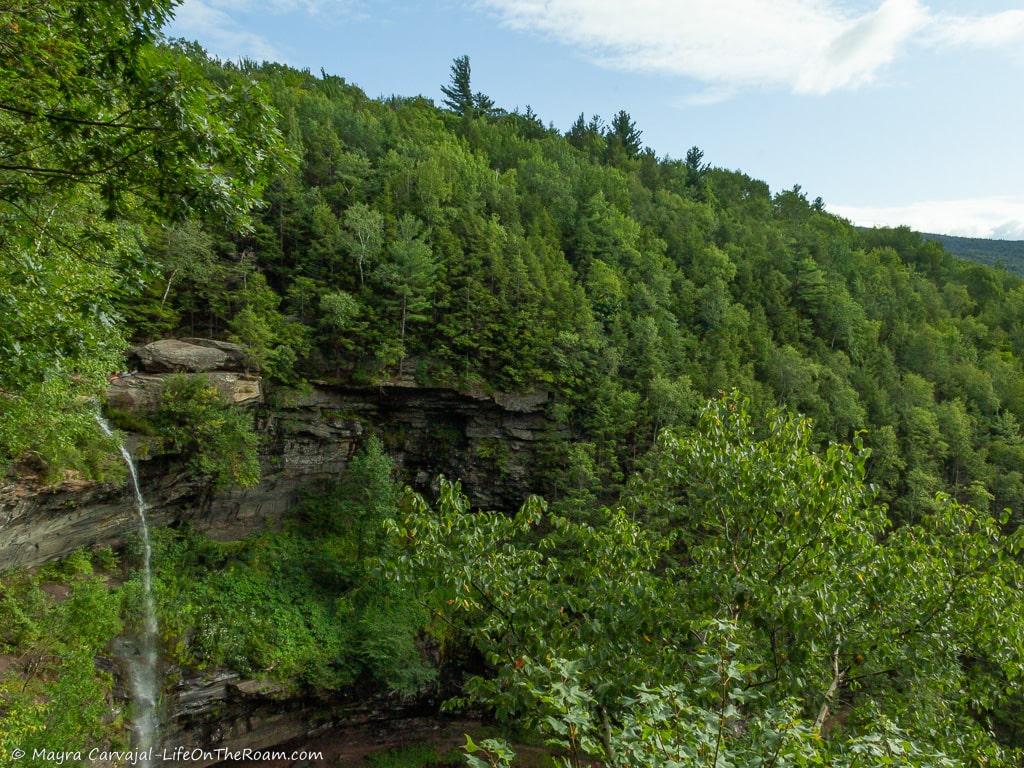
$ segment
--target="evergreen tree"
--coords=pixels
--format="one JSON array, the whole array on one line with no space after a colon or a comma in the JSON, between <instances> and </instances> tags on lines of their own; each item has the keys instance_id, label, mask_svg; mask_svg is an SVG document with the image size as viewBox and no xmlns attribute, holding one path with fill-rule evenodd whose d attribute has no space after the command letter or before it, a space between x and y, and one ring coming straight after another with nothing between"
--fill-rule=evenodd
<instances>
[{"instance_id":1,"label":"evergreen tree","mask_svg":"<svg viewBox=\"0 0 1024 768\"><path fill-rule=\"evenodd\" d=\"M609 140L624 151L627 157L635 157L640 153L642 132L637 128L635 123L625 110L620 110L613 118L609 128Z\"/></svg>"},{"instance_id":2,"label":"evergreen tree","mask_svg":"<svg viewBox=\"0 0 1024 768\"><path fill-rule=\"evenodd\" d=\"M587 122L584 114L582 111L566 133L566 137L569 143L578 148L583 149L585 138L587 135Z\"/></svg>"},{"instance_id":3,"label":"evergreen tree","mask_svg":"<svg viewBox=\"0 0 1024 768\"><path fill-rule=\"evenodd\" d=\"M423 239L422 225L412 216L407 214L399 221L395 239L389 248L389 261L382 269L382 279L396 296L399 331L399 373L402 374L402 366L407 353L405 344L407 323L411 320L418 322L429 318L426 312L431 306L430 299L434 289L434 281L438 267L430 247Z\"/></svg>"},{"instance_id":4,"label":"evergreen tree","mask_svg":"<svg viewBox=\"0 0 1024 768\"><path fill-rule=\"evenodd\" d=\"M593 115L588 122L581 112L579 116L572 125L566 135L567 140L571 145L596 159L603 156L607 144L604 134L602 119L597 115Z\"/></svg>"},{"instance_id":5,"label":"evergreen tree","mask_svg":"<svg viewBox=\"0 0 1024 768\"><path fill-rule=\"evenodd\" d=\"M685 184L689 189L698 190L708 170L709 165L703 162L704 153L698 146L692 146L687 152L684 164L687 172Z\"/></svg>"},{"instance_id":6,"label":"evergreen tree","mask_svg":"<svg viewBox=\"0 0 1024 768\"><path fill-rule=\"evenodd\" d=\"M693 174L699 174L703 172L707 166L703 164L704 153L698 146L692 146L687 152L685 159L685 164L688 170Z\"/></svg>"},{"instance_id":7,"label":"evergreen tree","mask_svg":"<svg viewBox=\"0 0 1024 768\"><path fill-rule=\"evenodd\" d=\"M445 97L442 103L448 108L459 115L468 116L472 115L474 107L474 96L471 86L471 74L470 61L467 54L454 59L451 68L450 85L442 86L441 90Z\"/></svg>"},{"instance_id":8,"label":"evergreen tree","mask_svg":"<svg viewBox=\"0 0 1024 768\"><path fill-rule=\"evenodd\" d=\"M476 92L473 96L473 114L491 117L500 115L504 111L497 107L492 98L481 92Z\"/></svg>"}]
</instances>

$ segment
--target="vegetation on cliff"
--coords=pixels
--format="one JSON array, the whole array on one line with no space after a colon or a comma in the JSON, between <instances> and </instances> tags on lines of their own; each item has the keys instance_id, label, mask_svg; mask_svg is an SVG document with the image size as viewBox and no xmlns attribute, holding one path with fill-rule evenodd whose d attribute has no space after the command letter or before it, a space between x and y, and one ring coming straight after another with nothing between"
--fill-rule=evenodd
<instances>
[{"instance_id":1,"label":"vegetation on cliff","mask_svg":"<svg viewBox=\"0 0 1024 768\"><path fill-rule=\"evenodd\" d=\"M330 691L356 684L380 686L411 696L433 680L434 669L425 663L416 642L428 618L397 583L385 579L377 560L382 551L384 520L396 517L401 488L395 481L393 466L377 439L370 439L332 490L304 500L282 531L264 532L238 542L220 544L191 531L160 531L155 550L157 597L162 630L172 660L191 669L227 667L246 675L263 676L287 685Z\"/></svg>"},{"instance_id":2,"label":"vegetation on cliff","mask_svg":"<svg viewBox=\"0 0 1024 768\"><path fill-rule=\"evenodd\" d=\"M44 766L51 761L34 758L36 750L83 752L102 744L128 745L112 696L113 677L110 670L97 666L96 657L106 653L110 642L122 629L122 597L131 592L131 585L122 592L110 588L110 578L117 573L117 561L109 549L90 554L81 552L35 573L6 572L0 587L0 659L4 662L0 677L0 765ZM17 749L24 750L24 761L11 754Z\"/></svg>"}]
</instances>

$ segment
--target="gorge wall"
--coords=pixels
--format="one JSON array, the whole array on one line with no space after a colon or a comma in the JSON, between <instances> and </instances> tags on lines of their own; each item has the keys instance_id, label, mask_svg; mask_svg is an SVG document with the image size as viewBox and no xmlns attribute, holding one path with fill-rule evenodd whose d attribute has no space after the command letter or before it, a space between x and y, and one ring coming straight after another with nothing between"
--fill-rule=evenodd
<instances>
[{"instance_id":1,"label":"gorge wall","mask_svg":"<svg viewBox=\"0 0 1024 768\"><path fill-rule=\"evenodd\" d=\"M137 460L151 524L159 526L188 522L214 538L236 539L280 520L293 506L302 490L335 479L368 433L379 434L406 481L426 492L438 474L460 479L477 506L505 509L515 508L531 490L531 470L549 442L567 437L546 419L547 394L491 395L421 387L402 381L373 386L314 385L310 391L282 405L265 403L259 377L246 372L242 350L232 345L200 339L158 341L135 352L141 372L113 378L108 402L124 410L143 411L157 403L164 378L174 372L206 375L227 398L251 410L261 439L262 480L253 489L216 491L187 471L180 457L162 453L144 436L127 434L128 446ZM37 565L84 547L105 544L118 546L135 535L136 522L126 487L119 484L90 483L72 479L51 487L27 477L0 484L0 569Z\"/></svg>"}]
</instances>

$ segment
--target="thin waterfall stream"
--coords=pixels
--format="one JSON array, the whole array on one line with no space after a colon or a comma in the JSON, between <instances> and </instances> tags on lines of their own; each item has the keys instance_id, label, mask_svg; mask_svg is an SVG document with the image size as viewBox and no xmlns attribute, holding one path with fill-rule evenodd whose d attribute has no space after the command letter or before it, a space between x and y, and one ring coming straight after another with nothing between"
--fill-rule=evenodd
<instances>
[{"instance_id":1,"label":"thin waterfall stream","mask_svg":"<svg viewBox=\"0 0 1024 768\"><path fill-rule=\"evenodd\" d=\"M134 707L132 721L136 747L147 752L157 746L159 682L157 648L158 626L152 589L151 544L146 514L146 505L141 490L136 466L130 453L124 443L118 439L119 450L128 468L135 499L142 550L143 624L137 639L137 647L124 653ZM107 436L117 439L109 424L101 415L97 414L95 419ZM143 759L138 764L149 767L151 761Z\"/></svg>"}]
</instances>

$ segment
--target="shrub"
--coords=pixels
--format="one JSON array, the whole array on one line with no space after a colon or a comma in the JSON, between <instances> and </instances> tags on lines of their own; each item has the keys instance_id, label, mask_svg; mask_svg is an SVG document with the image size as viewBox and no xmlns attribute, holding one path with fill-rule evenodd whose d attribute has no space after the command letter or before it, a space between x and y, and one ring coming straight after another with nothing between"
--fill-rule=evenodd
<instances>
[{"instance_id":1,"label":"shrub","mask_svg":"<svg viewBox=\"0 0 1024 768\"><path fill-rule=\"evenodd\" d=\"M79 550L61 563L49 565L35 573L25 571L5 572L0 581L0 651L17 660L0 678L0 765L16 746L28 754L16 765L41 766L47 763L32 756L36 748L72 752L102 744L120 744L120 720L109 718L113 677L95 662L122 628L120 596L93 569L117 564L106 554L93 561L88 553ZM43 584L60 584L69 588L65 597L55 599L42 589Z\"/></svg>"},{"instance_id":2,"label":"shrub","mask_svg":"<svg viewBox=\"0 0 1024 768\"><path fill-rule=\"evenodd\" d=\"M252 427L251 415L225 402L214 385L204 376L177 375L168 378L162 393L160 405L155 420L159 432L168 442L170 447L188 457L190 466L195 473L211 480L218 489L228 486L251 487L259 481L260 469L257 452L258 438Z\"/></svg>"},{"instance_id":3,"label":"shrub","mask_svg":"<svg viewBox=\"0 0 1024 768\"><path fill-rule=\"evenodd\" d=\"M177 662L198 667L225 666L247 675L263 675L283 683L335 690L360 680L372 680L402 694L413 694L432 682L435 672L422 658L418 641L428 617L401 587L386 579L377 562L383 547L383 522L396 516L400 493L393 477L393 465L374 438L355 457L335 487L305 500L296 518L286 522L282 530L264 532L239 542L219 544L189 530L160 530L155 533L156 588L162 629Z\"/></svg>"}]
</instances>

